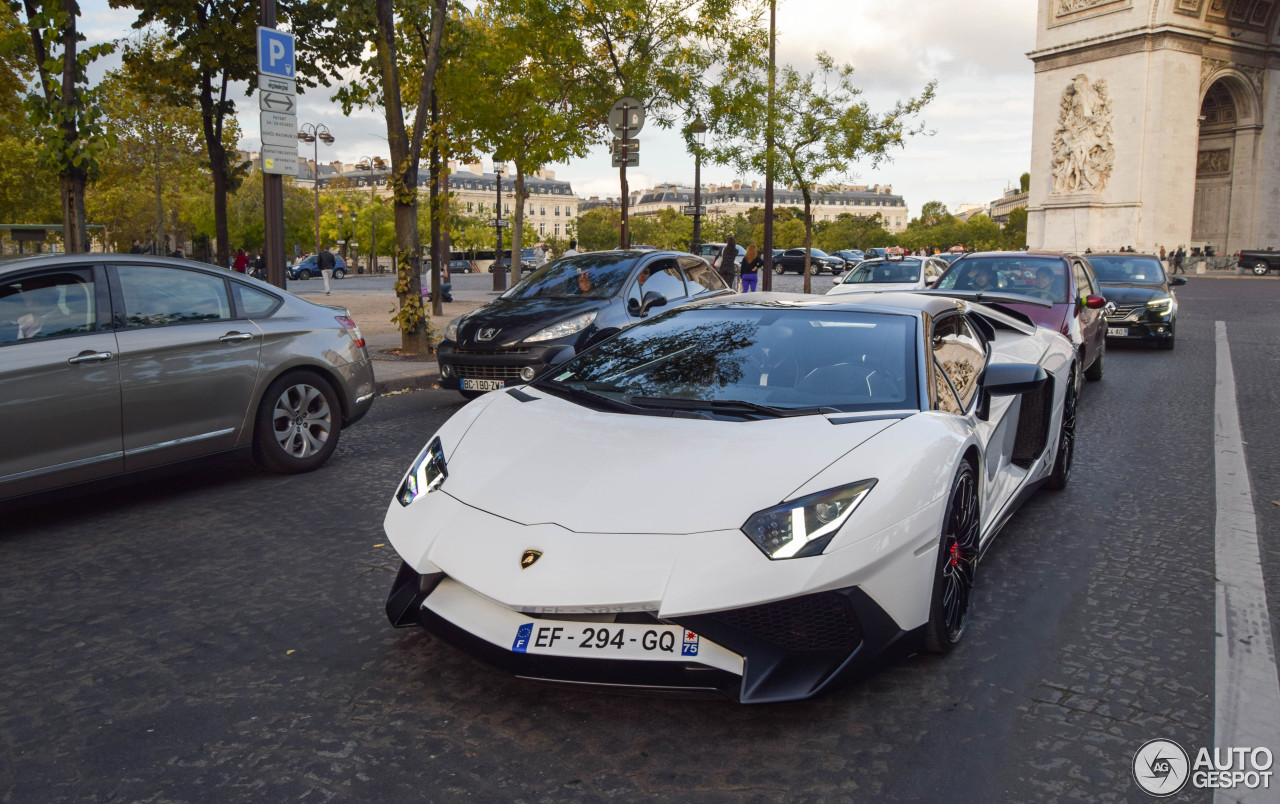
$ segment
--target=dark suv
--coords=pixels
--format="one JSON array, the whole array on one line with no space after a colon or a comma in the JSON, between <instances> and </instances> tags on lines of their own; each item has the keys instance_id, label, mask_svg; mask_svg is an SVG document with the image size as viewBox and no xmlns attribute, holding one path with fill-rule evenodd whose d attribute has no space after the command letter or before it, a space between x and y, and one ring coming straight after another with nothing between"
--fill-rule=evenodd
<instances>
[{"instance_id":1,"label":"dark suv","mask_svg":"<svg viewBox=\"0 0 1280 804\"><path fill-rule=\"evenodd\" d=\"M594 252L559 259L547 264L486 305L447 324L438 355L443 387L453 387L469 397L530 381L548 366L558 364L605 338L647 317L652 310L679 306L708 297L732 292L704 259L676 252L627 250Z\"/></svg>"},{"instance_id":2,"label":"dark suv","mask_svg":"<svg viewBox=\"0 0 1280 804\"><path fill-rule=\"evenodd\" d=\"M1162 349L1173 349L1175 341L1175 324L1178 306L1172 287L1187 284L1186 276L1167 276L1157 256L1129 253L1090 254L1089 260L1107 298L1115 307L1107 313L1106 337L1155 343Z\"/></svg>"}]
</instances>

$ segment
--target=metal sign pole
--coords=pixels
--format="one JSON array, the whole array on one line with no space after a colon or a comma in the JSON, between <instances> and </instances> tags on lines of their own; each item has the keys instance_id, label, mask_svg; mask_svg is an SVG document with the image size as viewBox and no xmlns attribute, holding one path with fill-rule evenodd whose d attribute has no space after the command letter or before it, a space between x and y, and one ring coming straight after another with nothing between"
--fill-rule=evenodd
<instances>
[{"instance_id":1,"label":"metal sign pole","mask_svg":"<svg viewBox=\"0 0 1280 804\"><path fill-rule=\"evenodd\" d=\"M263 172L264 228L264 241L263 252L267 282L281 289L286 288L284 227L283 214L283 175ZM275 28L276 20L275 0L260 0L260 24L265 27Z\"/></svg>"},{"instance_id":2,"label":"metal sign pole","mask_svg":"<svg viewBox=\"0 0 1280 804\"><path fill-rule=\"evenodd\" d=\"M630 134L629 129L629 115L630 109L628 105L624 103L623 112L622 163L620 169L621 201L621 217L620 248L625 249L629 247L628 226L628 188L626 172L628 157L628 150L627 145Z\"/></svg>"}]
</instances>

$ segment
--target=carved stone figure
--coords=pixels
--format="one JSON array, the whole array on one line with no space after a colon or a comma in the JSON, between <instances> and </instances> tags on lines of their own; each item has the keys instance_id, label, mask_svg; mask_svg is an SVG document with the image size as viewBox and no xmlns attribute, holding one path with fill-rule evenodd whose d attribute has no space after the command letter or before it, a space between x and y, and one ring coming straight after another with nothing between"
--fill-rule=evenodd
<instances>
[{"instance_id":1,"label":"carved stone figure","mask_svg":"<svg viewBox=\"0 0 1280 804\"><path fill-rule=\"evenodd\" d=\"M1091 84L1085 74L1076 76L1064 91L1060 106L1059 125L1054 137L1052 169L1054 193L1098 191L1104 190L1114 165L1114 147L1112 141L1112 110L1106 82L1100 79Z\"/></svg>"},{"instance_id":2,"label":"carved stone figure","mask_svg":"<svg viewBox=\"0 0 1280 804\"><path fill-rule=\"evenodd\" d=\"M1226 174L1230 172L1231 149L1216 149L1212 150L1200 151L1198 155L1197 175L1205 175Z\"/></svg>"}]
</instances>

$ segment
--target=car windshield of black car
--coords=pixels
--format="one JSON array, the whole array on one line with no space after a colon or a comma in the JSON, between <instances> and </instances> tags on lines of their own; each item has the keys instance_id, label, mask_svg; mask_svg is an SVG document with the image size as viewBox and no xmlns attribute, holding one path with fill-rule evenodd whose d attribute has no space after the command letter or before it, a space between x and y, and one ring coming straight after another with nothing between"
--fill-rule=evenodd
<instances>
[{"instance_id":1,"label":"car windshield of black car","mask_svg":"<svg viewBox=\"0 0 1280 804\"><path fill-rule=\"evenodd\" d=\"M935 287L940 290L982 291L1007 293L1048 300L1054 303L1068 303L1066 276L1066 266L1062 260L1048 257L980 256L957 260Z\"/></svg>"},{"instance_id":2,"label":"car windshield of black car","mask_svg":"<svg viewBox=\"0 0 1280 804\"><path fill-rule=\"evenodd\" d=\"M785 410L834 408L842 412L917 409L916 356L918 318L906 315L768 308L684 308L636 325L566 364L546 385L586 391L629 404L634 399L686 400L690 402L743 402Z\"/></svg>"},{"instance_id":3,"label":"car windshield of black car","mask_svg":"<svg viewBox=\"0 0 1280 804\"><path fill-rule=\"evenodd\" d=\"M1092 256L1090 261L1098 281L1105 283L1133 283L1161 285L1165 282L1165 274L1159 261L1152 257Z\"/></svg>"},{"instance_id":4,"label":"car windshield of black car","mask_svg":"<svg viewBox=\"0 0 1280 804\"><path fill-rule=\"evenodd\" d=\"M563 258L547 264L502 294L502 299L558 298L610 298L616 295L630 274L637 261L635 254L611 252L599 252Z\"/></svg>"},{"instance_id":5,"label":"car windshield of black car","mask_svg":"<svg viewBox=\"0 0 1280 804\"><path fill-rule=\"evenodd\" d=\"M862 262L844 278L843 284L880 283L914 283L919 280L921 260L912 258L907 258L900 261L872 260Z\"/></svg>"}]
</instances>

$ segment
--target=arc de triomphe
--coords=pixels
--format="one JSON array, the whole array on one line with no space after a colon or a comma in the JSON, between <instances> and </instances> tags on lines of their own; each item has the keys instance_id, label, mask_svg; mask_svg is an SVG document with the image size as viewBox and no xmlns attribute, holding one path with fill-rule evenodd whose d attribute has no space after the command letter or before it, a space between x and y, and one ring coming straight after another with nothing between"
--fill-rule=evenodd
<instances>
[{"instance_id":1,"label":"arc de triomphe","mask_svg":"<svg viewBox=\"0 0 1280 804\"><path fill-rule=\"evenodd\" d=\"M1280 0L1039 0L1036 50L1028 55L1036 66L1028 240L1030 248L1112 250L1130 245L1141 251L1208 243L1220 254L1280 244Z\"/></svg>"}]
</instances>

